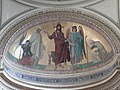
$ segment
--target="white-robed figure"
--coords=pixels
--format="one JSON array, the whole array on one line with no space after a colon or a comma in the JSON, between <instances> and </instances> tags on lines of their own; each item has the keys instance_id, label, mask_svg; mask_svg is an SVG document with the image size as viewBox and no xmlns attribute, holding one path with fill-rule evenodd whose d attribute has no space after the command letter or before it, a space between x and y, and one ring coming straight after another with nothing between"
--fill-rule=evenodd
<instances>
[{"instance_id":1,"label":"white-robed figure","mask_svg":"<svg viewBox=\"0 0 120 90\"><path fill-rule=\"evenodd\" d=\"M44 51L45 49L45 45L44 45L42 40L42 36L40 32L41 32L41 29L39 28L35 31L37 32L34 32L31 36L29 40L30 40L31 46L31 51L33 55L32 57L34 60L34 65L37 65L39 61L43 56Z\"/></svg>"}]
</instances>

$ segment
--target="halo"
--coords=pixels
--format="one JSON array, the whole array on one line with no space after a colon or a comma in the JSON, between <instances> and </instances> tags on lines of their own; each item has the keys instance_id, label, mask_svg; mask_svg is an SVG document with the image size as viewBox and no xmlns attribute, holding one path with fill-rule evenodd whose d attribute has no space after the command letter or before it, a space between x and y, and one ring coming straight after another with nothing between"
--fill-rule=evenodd
<instances>
[{"instance_id":1,"label":"halo","mask_svg":"<svg viewBox=\"0 0 120 90\"><path fill-rule=\"evenodd\" d=\"M57 24L61 24L59 21L54 27L55 29L57 25ZM64 27L65 26L61 25L62 27L63 29Z\"/></svg>"}]
</instances>

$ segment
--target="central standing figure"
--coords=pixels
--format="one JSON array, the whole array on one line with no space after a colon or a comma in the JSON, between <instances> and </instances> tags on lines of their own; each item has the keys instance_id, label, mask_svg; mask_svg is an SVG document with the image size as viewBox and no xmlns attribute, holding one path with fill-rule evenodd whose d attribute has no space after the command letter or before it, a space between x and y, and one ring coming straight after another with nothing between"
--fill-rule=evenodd
<instances>
[{"instance_id":1,"label":"central standing figure","mask_svg":"<svg viewBox=\"0 0 120 90\"><path fill-rule=\"evenodd\" d=\"M64 33L62 32L62 28L61 24L57 24L56 27L56 31L52 33L54 34L50 35L46 32L48 36L49 39L54 39L55 45L55 70L56 70L58 65L62 65L60 64L67 61L66 60L70 61L70 57L68 45L65 41L66 40L64 36Z\"/></svg>"}]
</instances>

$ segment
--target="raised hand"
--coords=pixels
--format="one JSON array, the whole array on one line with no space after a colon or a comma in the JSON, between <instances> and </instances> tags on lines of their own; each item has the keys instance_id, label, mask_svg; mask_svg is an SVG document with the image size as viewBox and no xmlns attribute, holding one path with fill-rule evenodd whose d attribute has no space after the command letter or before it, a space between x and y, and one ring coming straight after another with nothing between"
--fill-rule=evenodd
<instances>
[{"instance_id":1,"label":"raised hand","mask_svg":"<svg viewBox=\"0 0 120 90\"><path fill-rule=\"evenodd\" d=\"M49 33L48 32L44 30L44 34L45 32L49 37Z\"/></svg>"},{"instance_id":2,"label":"raised hand","mask_svg":"<svg viewBox=\"0 0 120 90\"><path fill-rule=\"evenodd\" d=\"M19 44L20 46L25 38L24 35L20 40Z\"/></svg>"}]
</instances>

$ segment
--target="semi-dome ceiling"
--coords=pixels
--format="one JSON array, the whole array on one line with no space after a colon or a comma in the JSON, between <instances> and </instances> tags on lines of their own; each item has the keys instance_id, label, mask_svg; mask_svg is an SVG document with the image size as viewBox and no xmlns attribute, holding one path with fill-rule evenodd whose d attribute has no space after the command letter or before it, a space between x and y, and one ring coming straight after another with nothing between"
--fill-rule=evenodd
<instances>
[{"instance_id":1,"label":"semi-dome ceiling","mask_svg":"<svg viewBox=\"0 0 120 90\"><path fill-rule=\"evenodd\" d=\"M32 13L26 15L26 17L22 17L10 25L10 28L8 28L8 31L1 42L4 43L0 46L1 50L0 52L3 53L4 64L3 66L5 71L10 77L14 78L18 81L22 82L28 85L39 87L39 86L56 87L56 88L61 87L68 87L66 88L75 87L81 87L86 88L87 84L90 88L92 83L94 85L99 84L99 81L108 78L112 74L115 69L116 60L115 56L118 48L116 45L117 39L112 33L112 29L100 21L88 15L92 14L88 14L83 11L66 11L60 9L59 11L51 11L41 12L37 10ZM56 30L56 24L61 24L62 30Z\"/></svg>"}]
</instances>

